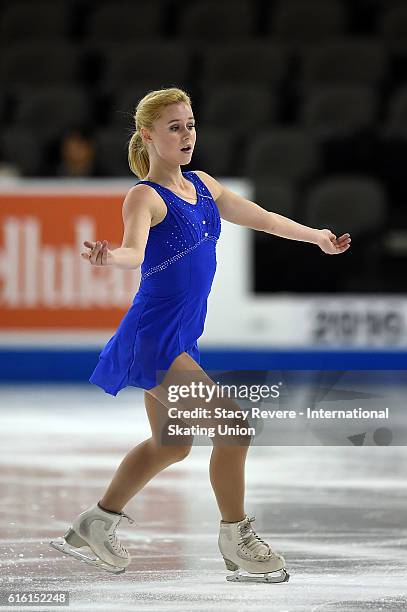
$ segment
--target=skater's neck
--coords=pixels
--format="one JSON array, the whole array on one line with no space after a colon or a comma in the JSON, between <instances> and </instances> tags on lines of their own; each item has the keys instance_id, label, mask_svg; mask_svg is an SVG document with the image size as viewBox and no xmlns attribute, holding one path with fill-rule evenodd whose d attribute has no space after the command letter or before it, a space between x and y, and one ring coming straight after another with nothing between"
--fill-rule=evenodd
<instances>
[{"instance_id":1,"label":"skater's neck","mask_svg":"<svg viewBox=\"0 0 407 612\"><path fill-rule=\"evenodd\" d=\"M148 175L143 179L146 180L151 181L168 188L174 191L179 190L181 191L185 189L186 182L182 174L180 166L176 168L169 166L165 166L155 167L150 167Z\"/></svg>"}]
</instances>

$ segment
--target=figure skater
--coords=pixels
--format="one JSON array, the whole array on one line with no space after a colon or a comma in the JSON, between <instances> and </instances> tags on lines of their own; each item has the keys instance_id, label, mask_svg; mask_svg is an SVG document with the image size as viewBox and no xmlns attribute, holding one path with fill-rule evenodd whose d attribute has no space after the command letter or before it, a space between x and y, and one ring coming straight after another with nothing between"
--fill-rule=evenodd
<instances>
[{"instance_id":1,"label":"figure skater","mask_svg":"<svg viewBox=\"0 0 407 612\"><path fill-rule=\"evenodd\" d=\"M134 115L136 129L130 140L128 153L130 168L141 180L129 190L123 204L124 235L121 247L110 251L106 240L83 243L88 250L80 255L92 265L136 269L141 266L141 284L131 306L114 335L104 347L90 381L114 396L126 386L142 387L152 435L129 452L122 461L102 498L94 505L77 516L63 538L51 542L55 548L111 572L122 573L130 562L129 553L117 538L116 531L122 517L134 522L123 510L128 501L153 477L168 466L188 457L194 437L177 437L177 444L163 443L163 431L169 409L174 407L168 395L170 385L184 383L215 384L200 366L197 341L203 332L208 299L216 267L216 245L221 229L221 218L229 222L289 239L313 243L328 254L341 254L350 247L350 235L345 234L338 238L328 229L313 229L271 212L234 193L203 171L182 172L180 167L191 162L196 140L195 122L189 95L176 87L150 92L139 102ZM256 534L244 508L244 467L251 436L235 436L227 443L214 436L210 463L210 479L221 516L218 545L227 568L236 572L227 579L279 582L288 580L284 559ZM209 410L221 406L235 410L237 405L232 399L214 399L204 404ZM187 398L176 404L184 409L196 407L196 400ZM203 420L182 418L182 422L199 425ZM89 547L95 556L79 552L81 547ZM159 379L158 372L165 372L164 377Z\"/></svg>"}]
</instances>

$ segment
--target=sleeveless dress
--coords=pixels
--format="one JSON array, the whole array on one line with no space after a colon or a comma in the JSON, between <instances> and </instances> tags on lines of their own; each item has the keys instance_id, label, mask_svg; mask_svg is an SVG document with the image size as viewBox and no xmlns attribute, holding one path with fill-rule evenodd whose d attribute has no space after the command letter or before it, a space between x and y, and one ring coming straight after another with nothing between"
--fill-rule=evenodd
<instances>
[{"instance_id":1,"label":"sleeveless dress","mask_svg":"<svg viewBox=\"0 0 407 612\"><path fill-rule=\"evenodd\" d=\"M216 245L221 229L220 215L217 206L205 184L193 171L182 173L195 187L197 198L196 204L191 204L159 184L149 181L138 182L149 185L157 191L167 205L167 213L164 220L150 229L145 251L145 258L141 266L141 283L130 308L122 320L115 334L108 342L100 354L98 363L89 381L103 388L105 392L115 396L125 386L134 386L148 390L160 383L157 372L167 371L175 358L184 351L200 364L200 358L197 340L203 333L207 307L207 302L216 269Z\"/></svg>"}]
</instances>

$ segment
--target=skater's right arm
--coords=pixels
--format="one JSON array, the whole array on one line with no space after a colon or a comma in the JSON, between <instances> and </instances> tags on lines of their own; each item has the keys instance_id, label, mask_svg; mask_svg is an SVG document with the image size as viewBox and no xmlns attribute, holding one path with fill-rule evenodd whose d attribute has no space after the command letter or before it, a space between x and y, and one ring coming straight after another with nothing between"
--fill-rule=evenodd
<instances>
[{"instance_id":1,"label":"skater's right arm","mask_svg":"<svg viewBox=\"0 0 407 612\"><path fill-rule=\"evenodd\" d=\"M122 213L124 228L122 243L121 247L112 250L108 250L107 241L91 242L87 241L83 243L90 249L87 253L82 253L83 257L88 259L92 265L111 265L125 269L135 269L139 267L144 259L145 249L151 224L154 214L153 201L151 197L151 189L145 185L136 185L130 189L123 203Z\"/></svg>"},{"instance_id":2,"label":"skater's right arm","mask_svg":"<svg viewBox=\"0 0 407 612\"><path fill-rule=\"evenodd\" d=\"M112 251L113 259L113 265L122 268L138 268L144 260L145 253L145 249L154 212L152 203L151 192L151 188L145 185L136 185L130 189L123 203L122 212L124 231L122 243L121 247Z\"/></svg>"}]
</instances>

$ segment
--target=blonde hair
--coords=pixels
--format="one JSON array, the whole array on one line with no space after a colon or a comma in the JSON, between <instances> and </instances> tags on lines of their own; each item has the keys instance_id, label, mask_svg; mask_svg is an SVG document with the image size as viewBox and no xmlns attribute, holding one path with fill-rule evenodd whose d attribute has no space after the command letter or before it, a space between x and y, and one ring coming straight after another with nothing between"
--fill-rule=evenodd
<instances>
[{"instance_id":1,"label":"blonde hair","mask_svg":"<svg viewBox=\"0 0 407 612\"><path fill-rule=\"evenodd\" d=\"M182 90L177 88L168 88L164 89L151 91L140 100L137 106L133 117L135 122L136 131L132 135L128 144L128 160L131 171L142 180L148 173L150 164L148 152L140 133L141 128L151 129L154 123L160 116L162 108L171 104L182 102L191 105L191 100L188 94Z\"/></svg>"}]
</instances>

